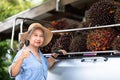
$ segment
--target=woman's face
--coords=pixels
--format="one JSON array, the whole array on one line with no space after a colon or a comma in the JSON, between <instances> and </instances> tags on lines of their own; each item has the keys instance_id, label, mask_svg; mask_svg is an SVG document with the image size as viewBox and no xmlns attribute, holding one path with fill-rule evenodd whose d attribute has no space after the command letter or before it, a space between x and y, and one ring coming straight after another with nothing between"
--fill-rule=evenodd
<instances>
[{"instance_id":1,"label":"woman's face","mask_svg":"<svg viewBox=\"0 0 120 80\"><path fill-rule=\"evenodd\" d=\"M29 39L30 43L30 45L35 47L39 47L43 44L44 40L44 35L42 30L38 29L37 29L34 31L33 32L30 37Z\"/></svg>"}]
</instances>

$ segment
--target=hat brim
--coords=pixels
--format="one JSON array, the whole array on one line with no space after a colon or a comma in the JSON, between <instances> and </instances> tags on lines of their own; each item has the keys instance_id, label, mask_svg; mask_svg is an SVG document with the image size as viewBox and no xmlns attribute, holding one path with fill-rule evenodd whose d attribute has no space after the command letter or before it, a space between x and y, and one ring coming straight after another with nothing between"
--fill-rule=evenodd
<instances>
[{"instance_id":1,"label":"hat brim","mask_svg":"<svg viewBox=\"0 0 120 80\"><path fill-rule=\"evenodd\" d=\"M32 29L33 28L38 28L36 29L40 28L43 32L44 34L44 41L42 45L39 46L42 47L43 47L47 45L51 40L53 36L53 34L50 30L38 23L34 23L32 24L31 24L27 32L22 33L20 36L20 40L24 43L28 34L28 31Z\"/></svg>"}]
</instances>

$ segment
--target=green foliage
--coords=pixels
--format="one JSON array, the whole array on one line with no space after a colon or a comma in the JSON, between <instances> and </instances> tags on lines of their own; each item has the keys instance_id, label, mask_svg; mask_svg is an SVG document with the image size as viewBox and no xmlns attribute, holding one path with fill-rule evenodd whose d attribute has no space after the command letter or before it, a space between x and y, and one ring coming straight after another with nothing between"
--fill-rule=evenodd
<instances>
[{"instance_id":1,"label":"green foliage","mask_svg":"<svg viewBox=\"0 0 120 80\"><path fill-rule=\"evenodd\" d=\"M10 17L22 11L24 11L25 10L33 7L36 6L36 4L33 4L32 2L30 2L30 0L0 0L0 21L2 21L8 18L8 17ZM47 0L42 0L42 2L48 1ZM38 5L38 4L37 5Z\"/></svg>"},{"instance_id":2,"label":"green foliage","mask_svg":"<svg viewBox=\"0 0 120 80\"><path fill-rule=\"evenodd\" d=\"M0 71L0 80L10 80L10 78L8 72L8 68L11 63L14 56L16 52L15 52L8 53L8 51L10 48L10 40L3 40L5 41L0 41L0 68L1 66ZM14 45L18 46L17 45L17 42L14 41Z\"/></svg>"},{"instance_id":3,"label":"green foliage","mask_svg":"<svg viewBox=\"0 0 120 80\"><path fill-rule=\"evenodd\" d=\"M0 0L0 21L2 21L11 16L18 13L31 7L32 7L32 4L26 0Z\"/></svg>"}]
</instances>

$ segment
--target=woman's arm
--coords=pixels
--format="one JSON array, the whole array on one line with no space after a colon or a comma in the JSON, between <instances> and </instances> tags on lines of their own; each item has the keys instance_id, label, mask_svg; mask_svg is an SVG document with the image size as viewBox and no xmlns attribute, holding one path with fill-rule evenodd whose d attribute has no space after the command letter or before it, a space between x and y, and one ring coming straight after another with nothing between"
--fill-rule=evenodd
<instances>
[{"instance_id":1,"label":"woman's arm","mask_svg":"<svg viewBox=\"0 0 120 80\"><path fill-rule=\"evenodd\" d=\"M48 57L49 69L54 65L55 61L55 59L51 57L49 59Z\"/></svg>"},{"instance_id":2,"label":"woman's arm","mask_svg":"<svg viewBox=\"0 0 120 80\"><path fill-rule=\"evenodd\" d=\"M55 53L54 52L50 58L48 58L49 68L50 68L54 65L55 61L55 58L57 58L59 54ZM66 55L67 52L64 50L60 50L58 51L63 53L63 55Z\"/></svg>"},{"instance_id":3,"label":"woman's arm","mask_svg":"<svg viewBox=\"0 0 120 80\"><path fill-rule=\"evenodd\" d=\"M49 68L50 68L54 65L55 61L55 57L56 59L58 55L59 54L53 53L49 59L48 57Z\"/></svg>"},{"instance_id":4,"label":"woman's arm","mask_svg":"<svg viewBox=\"0 0 120 80\"><path fill-rule=\"evenodd\" d=\"M12 65L11 70L11 76L15 76L19 73L23 60L23 58L19 57L16 62Z\"/></svg>"},{"instance_id":5,"label":"woman's arm","mask_svg":"<svg viewBox=\"0 0 120 80\"><path fill-rule=\"evenodd\" d=\"M22 53L15 62L12 66L11 69L11 76L16 76L19 72L21 68L21 66L23 62L24 59L28 57L29 57L30 53L28 50L23 50Z\"/></svg>"}]
</instances>

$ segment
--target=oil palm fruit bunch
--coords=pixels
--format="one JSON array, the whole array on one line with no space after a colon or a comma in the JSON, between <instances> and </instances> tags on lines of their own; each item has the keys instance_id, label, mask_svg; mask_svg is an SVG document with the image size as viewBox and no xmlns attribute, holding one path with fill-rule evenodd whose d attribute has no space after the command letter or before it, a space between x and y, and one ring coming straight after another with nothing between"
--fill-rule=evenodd
<instances>
[{"instance_id":1,"label":"oil palm fruit bunch","mask_svg":"<svg viewBox=\"0 0 120 80\"><path fill-rule=\"evenodd\" d=\"M91 51L107 50L110 49L111 43L116 36L117 36L117 34L115 30L111 28L107 28L103 29L104 28L100 29L91 30L87 37L87 49Z\"/></svg>"},{"instance_id":2,"label":"oil palm fruit bunch","mask_svg":"<svg viewBox=\"0 0 120 80\"><path fill-rule=\"evenodd\" d=\"M120 24L120 8L119 6L116 10L114 18L115 18L115 23ZM118 30L119 34L120 32L120 26L116 26L115 29Z\"/></svg>"},{"instance_id":3,"label":"oil palm fruit bunch","mask_svg":"<svg viewBox=\"0 0 120 80\"><path fill-rule=\"evenodd\" d=\"M120 51L120 35L118 35L113 41L111 45L111 46L113 50L117 50Z\"/></svg>"},{"instance_id":4,"label":"oil palm fruit bunch","mask_svg":"<svg viewBox=\"0 0 120 80\"><path fill-rule=\"evenodd\" d=\"M86 21L88 24L88 26L93 26L106 25L115 24L114 15L115 15L116 7L112 2L111 0L107 1L107 0L102 1L104 0L100 1L99 1L93 4L87 12L85 16L86 17Z\"/></svg>"},{"instance_id":5,"label":"oil palm fruit bunch","mask_svg":"<svg viewBox=\"0 0 120 80\"><path fill-rule=\"evenodd\" d=\"M61 30L68 26L68 24L67 20L60 20L58 21L52 21L51 23L52 27L58 30Z\"/></svg>"},{"instance_id":6,"label":"oil palm fruit bunch","mask_svg":"<svg viewBox=\"0 0 120 80\"><path fill-rule=\"evenodd\" d=\"M74 34L71 40L71 45L70 43L69 49L71 52L75 52L86 51L86 43L87 31L81 31L83 32L80 31L75 33Z\"/></svg>"},{"instance_id":7,"label":"oil palm fruit bunch","mask_svg":"<svg viewBox=\"0 0 120 80\"><path fill-rule=\"evenodd\" d=\"M72 35L69 33L64 33L64 35L63 33L59 39L57 39L57 40L53 46L52 45L52 50L50 51L54 52L57 48L57 50L62 49L67 50L65 51L69 52L69 46L71 42Z\"/></svg>"},{"instance_id":8,"label":"oil palm fruit bunch","mask_svg":"<svg viewBox=\"0 0 120 80\"><path fill-rule=\"evenodd\" d=\"M115 23L120 23L120 7L117 7L115 14L115 18L114 16L115 20Z\"/></svg>"}]
</instances>

